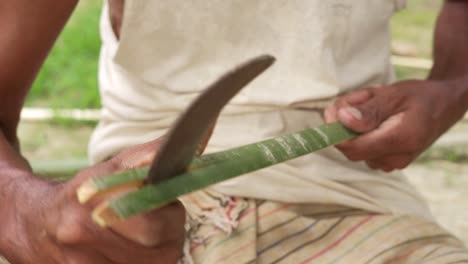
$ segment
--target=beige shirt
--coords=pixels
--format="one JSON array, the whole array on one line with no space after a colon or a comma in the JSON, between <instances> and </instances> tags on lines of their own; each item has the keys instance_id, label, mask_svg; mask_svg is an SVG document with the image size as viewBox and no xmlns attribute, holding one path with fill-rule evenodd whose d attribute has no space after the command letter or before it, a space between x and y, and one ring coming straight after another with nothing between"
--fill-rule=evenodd
<instances>
[{"instance_id":1,"label":"beige shirt","mask_svg":"<svg viewBox=\"0 0 468 264\"><path fill-rule=\"evenodd\" d=\"M224 110L208 147L208 151L216 151L245 144L324 123L318 110L333 98L344 92L382 83L389 83L394 79L390 59L390 43L389 20L393 13L404 5L404 0L253 0L249 1L231 0L175 0L169 1L140 0L126 2L120 42L112 33L106 6L101 20L102 46L99 77L104 116L90 142L90 154L93 161L103 160L123 148L150 140L165 133L176 117L200 91L221 74L239 63L259 54L268 53L278 58L276 64L242 91ZM212 187L221 193L287 202L339 204L377 212L403 212L431 218L429 211L420 197L399 172L386 174L370 170L362 163L349 162L336 150L331 148L326 150L224 182Z\"/></svg>"}]
</instances>

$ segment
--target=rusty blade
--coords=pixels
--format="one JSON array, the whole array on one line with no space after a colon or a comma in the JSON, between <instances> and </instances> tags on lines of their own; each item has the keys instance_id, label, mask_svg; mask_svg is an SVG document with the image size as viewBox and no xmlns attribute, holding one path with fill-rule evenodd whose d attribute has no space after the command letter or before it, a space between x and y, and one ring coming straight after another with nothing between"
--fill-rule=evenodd
<instances>
[{"instance_id":1,"label":"rusty blade","mask_svg":"<svg viewBox=\"0 0 468 264\"><path fill-rule=\"evenodd\" d=\"M184 172L196 154L200 144L222 109L234 95L264 71L272 65L275 60L271 55L263 55L252 59L242 64L228 72L208 87L199 95L176 121L170 130L165 141L158 152L147 177L147 182L154 184L161 182Z\"/></svg>"}]
</instances>

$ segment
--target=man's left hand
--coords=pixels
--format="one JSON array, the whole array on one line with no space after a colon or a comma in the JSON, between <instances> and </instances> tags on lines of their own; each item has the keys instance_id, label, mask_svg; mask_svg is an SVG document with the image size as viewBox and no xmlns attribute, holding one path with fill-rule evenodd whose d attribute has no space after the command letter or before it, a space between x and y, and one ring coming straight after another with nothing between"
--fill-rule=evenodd
<instances>
[{"instance_id":1,"label":"man's left hand","mask_svg":"<svg viewBox=\"0 0 468 264\"><path fill-rule=\"evenodd\" d=\"M337 99L334 104L325 109L325 119L327 123L338 120L352 130L361 133L359 137L337 145L338 149L349 159L353 161L365 161L370 168L383 170L389 172L395 169L401 169L407 166L458 120L462 117L464 113L462 105L459 84L454 81L400 81L392 85L375 87L351 93Z\"/></svg>"}]
</instances>

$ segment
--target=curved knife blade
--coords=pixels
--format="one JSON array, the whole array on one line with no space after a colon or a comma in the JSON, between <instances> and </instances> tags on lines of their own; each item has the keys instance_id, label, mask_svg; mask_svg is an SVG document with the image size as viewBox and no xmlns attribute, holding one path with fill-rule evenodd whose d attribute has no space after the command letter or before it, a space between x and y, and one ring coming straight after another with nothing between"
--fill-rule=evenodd
<instances>
[{"instance_id":1,"label":"curved knife blade","mask_svg":"<svg viewBox=\"0 0 468 264\"><path fill-rule=\"evenodd\" d=\"M252 59L240 65L222 76L202 92L176 121L170 130L165 141L159 150L151 167L146 182L154 184L158 183L184 172L194 157L199 147L200 143L206 135L208 130L222 109L234 95L274 63L275 58L269 55L263 55Z\"/></svg>"}]
</instances>

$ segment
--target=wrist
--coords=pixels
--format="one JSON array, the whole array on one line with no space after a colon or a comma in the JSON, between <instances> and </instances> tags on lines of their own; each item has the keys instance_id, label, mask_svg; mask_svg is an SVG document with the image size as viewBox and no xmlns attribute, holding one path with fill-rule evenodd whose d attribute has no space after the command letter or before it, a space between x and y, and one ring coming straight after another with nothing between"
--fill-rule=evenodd
<instances>
[{"instance_id":1,"label":"wrist","mask_svg":"<svg viewBox=\"0 0 468 264\"><path fill-rule=\"evenodd\" d=\"M452 92L454 96L454 100L453 107L457 109L460 113L462 117L467 111L468 109L468 74L464 76L451 81L454 91L450 91Z\"/></svg>"},{"instance_id":2,"label":"wrist","mask_svg":"<svg viewBox=\"0 0 468 264\"><path fill-rule=\"evenodd\" d=\"M29 229L31 224L42 225L41 208L41 204L45 203L50 192L50 189L53 185L34 176L31 172L14 168L2 168L0 171L0 213L1 217L0 220L0 252L8 257L17 253L21 250L22 245L26 248L25 243L27 244L29 240L28 236L31 235Z\"/></svg>"},{"instance_id":3,"label":"wrist","mask_svg":"<svg viewBox=\"0 0 468 264\"><path fill-rule=\"evenodd\" d=\"M23 185L27 184L29 181L33 180L33 176L31 172L20 169L13 167L5 166L1 166L0 169L0 214L5 215L9 210L15 202L16 198L24 189Z\"/></svg>"},{"instance_id":4,"label":"wrist","mask_svg":"<svg viewBox=\"0 0 468 264\"><path fill-rule=\"evenodd\" d=\"M0 129L0 173L5 168L9 169L10 168L27 171L31 171L30 166L27 160L23 157L19 151L19 143L17 140L11 141L8 139L3 130ZM5 175L0 174L0 177L3 177ZM1 186L1 181L0 184Z\"/></svg>"}]
</instances>

